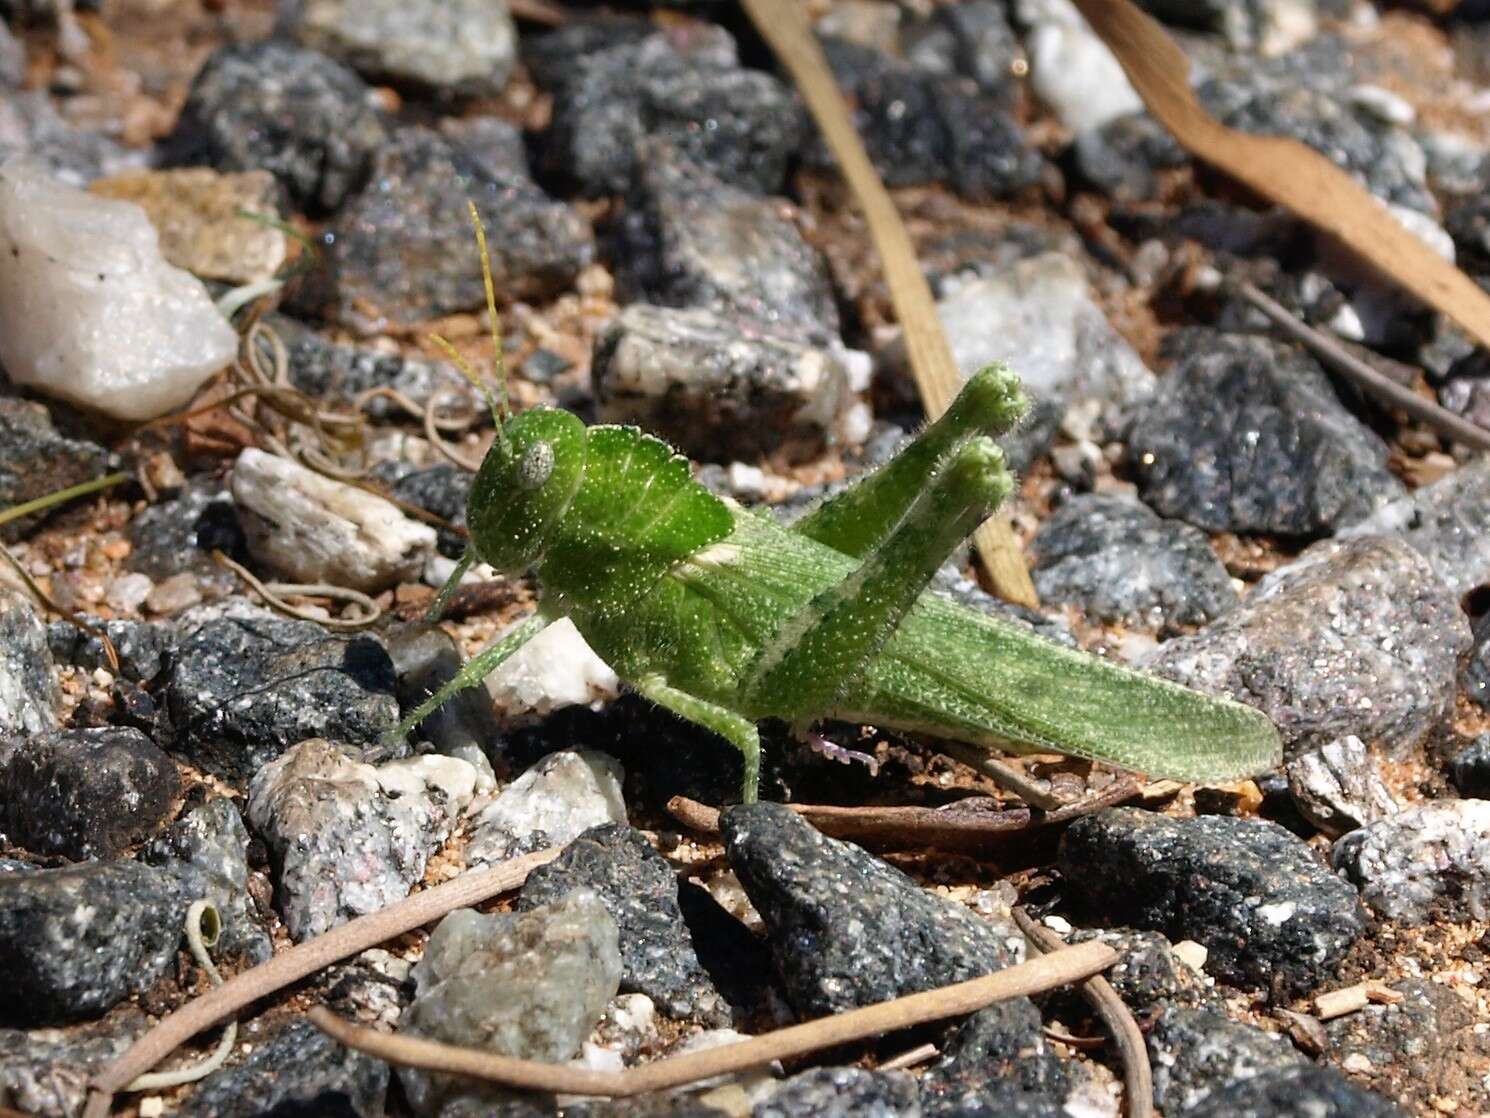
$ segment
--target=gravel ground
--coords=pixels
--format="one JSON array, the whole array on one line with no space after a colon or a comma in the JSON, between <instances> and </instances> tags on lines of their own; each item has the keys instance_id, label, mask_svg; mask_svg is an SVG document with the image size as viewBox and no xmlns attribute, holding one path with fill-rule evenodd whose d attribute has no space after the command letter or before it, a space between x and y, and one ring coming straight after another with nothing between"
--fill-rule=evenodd
<instances>
[{"instance_id":1,"label":"gravel ground","mask_svg":"<svg viewBox=\"0 0 1490 1118\"><path fill-rule=\"evenodd\" d=\"M0 566L0 978L21 995L0 1005L0 1108L53 1117L79 1114L88 1076L209 985L180 935L192 899L214 902L226 974L467 871L553 845L567 848L515 895L389 942L247 1010L227 1064L197 1084L118 1096L117 1114L818 1116L1119 1115L1122 1067L1085 1004L1067 992L1003 1003L960 1021L681 1093L619 1103L528 1097L389 1066L331 1043L300 1016L318 1002L363 1023L516 1055L610 1070L971 977L1023 959L1016 904L1070 939L1104 938L1125 952L1111 979L1144 1031L1164 1116L1490 1115L1490 534L1490 463L1361 398L1214 281L1244 278L1455 412L1490 427L1486 357L1462 333L1192 162L1153 120L1066 0L813 0L809 7L867 148L902 209L962 371L1006 359L1023 375L1036 407L1004 447L1021 474L1011 513L1043 604L1021 612L984 594L961 557L937 576L941 591L1080 647L1258 707L1278 724L1287 756L1278 771L1230 786L1140 782L1126 801L1015 845L948 850L915 839L862 847L824 835L777 802L725 807L717 833L689 829L665 809L676 794L723 806L739 799L739 758L726 743L632 696L571 625L557 627L396 744L387 732L463 660L534 610L537 584L478 568L438 631L419 620L463 548L470 473L494 435L435 331L474 366L490 359L468 200L487 225L513 403L640 425L681 446L714 492L789 516L888 456L921 422L902 342L865 228L795 92L735 9L700 3L554 9L504 0L0 1L0 306L0 510L122 470L114 488L1 526L0 537L32 585ZM1479 3L1390 5L1361 0L1147 0L1188 54L1201 101L1233 127L1292 137L1325 153L1484 286L1490 282L1490 27ZM763 800L843 805L1014 806L983 776L901 735L830 723L815 749L766 724ZM1069 800L1114 788L1110 770L1051 757L1020 762ZM268 292L242 371L219 376L234 343L213 303ZM1314 1019L1316 996L1369 979L1394 994L1332 1021ZM262 580L306 584L277 615L214 552ZM379 615L365 627L328 586L360 592ZM924 1042L935 1051L897 1072L878 1065ZM227 398L257 375L281 386Z\"/></svg>"}]
</instances>

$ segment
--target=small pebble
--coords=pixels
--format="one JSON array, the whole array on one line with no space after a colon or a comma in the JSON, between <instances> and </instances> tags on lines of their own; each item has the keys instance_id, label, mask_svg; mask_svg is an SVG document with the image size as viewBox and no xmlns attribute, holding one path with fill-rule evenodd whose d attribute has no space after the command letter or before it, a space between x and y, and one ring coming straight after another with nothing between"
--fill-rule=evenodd
<instances>
[{"instance_id":1,"label":"small pebble","mask_svg":"<svg viewBox=\"0 0 1490 1118\"><path fill-rule=\"evenodd\" d=\"M191 573L184 571L153 585L144 602L148 612L159 615L175 615L198 604L203 600L197 577Z\"/></svg>"},{"instance_id":2,"label":"small pebble","mask_svg":"<svg viewBox=\"0 0 1490 1118\"><path fill-rule=\"evenodd\" d=\"M623 771L618 761L606 754L582 750L551 753L517 778L471 821L467 860L474 864L498 862L538 848L564 846L592 827L626 822L626 807L622 794Z\"/></svg>"},{"instance_id":3,"label":"small pebble","mask_svg":"<svg viewBox=\"0 0 1490 1118\"><path fill-rule=\"evenodd\" d=\"M447 915L436 927L413 974L417 993L399 1025L400 1034L479 1048L502 1055L554 1063L574 1057L615 994L622 970L615 924L598 897L586 890L576 890L551 904L525 913L484 915L467 908ZM400 1081L416 1114L432 1117L458 1097L493 1104L513 1095L507 1090L409 1068L400 1068Z\"/></svg>"},{"instance_id":4,"label":"small pebble","mask_svg":"<svg viewBox=\"0 0 1490 1118\"><path fill-rule=\"evenodd\" d=\"M1490 915L1490 800L1439 800L1415 805L1347 834L1334 845L1331 862L1359 887L1363 901L1382 917L1413 927L1437 918L1455 922L1484 919Z\"/></svg>"}]
</instances>

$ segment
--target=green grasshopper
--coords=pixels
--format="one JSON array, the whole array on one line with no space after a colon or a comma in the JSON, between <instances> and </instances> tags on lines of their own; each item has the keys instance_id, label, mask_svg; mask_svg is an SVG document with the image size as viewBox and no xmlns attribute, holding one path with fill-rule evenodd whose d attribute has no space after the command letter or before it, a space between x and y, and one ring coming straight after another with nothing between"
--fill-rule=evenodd
<instances>
[{"instance_id":1,"label":"green grasshopper","mask_svg":"<svg viewBox=\"0 0 1490 1118\"><path fill-rule=\"evenodd\" d=\"M1015 483L993 438L1011 429L1027 408L1020 381L1002 365L972 376L949 409L892 459L788 526L714 495L693 479L688 461L664 442L629 426L588 426L568 411L544 407L510 415L497 340L499 394L489 398L498 433L473 482L466 511L471 544L430 611L434 619L476 558L513 575L536 569L542 601L535 615L479 653L394 731L401 738L456 691L476 685L550 622L567 615L598 655L641 696L730 741L744 755L744 800L756 799L759 776L759 719L781 718L799 732L827 718L929 735L1041 807L1053 802L1038 786L986 755L992 750L1064 753L1183 780L1226 780L1257 774L1279 764L1282 746L1272 722L1258 710L1202 694L1060 646L926 589L933 576L963 540L1008 497ZM493 336L499 335L484 233L476 221Z\"/></svg>"}]
</instances>

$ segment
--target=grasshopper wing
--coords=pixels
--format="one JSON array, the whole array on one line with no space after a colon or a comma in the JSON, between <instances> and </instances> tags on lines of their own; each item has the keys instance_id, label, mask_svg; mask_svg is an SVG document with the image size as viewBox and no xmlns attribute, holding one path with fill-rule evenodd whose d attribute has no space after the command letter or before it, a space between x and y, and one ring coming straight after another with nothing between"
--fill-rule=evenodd
<instances>
[{"instance_id":1,"label":"grasshopper wing","mask_svg":"<svg viewBox=\"0 0 1490 1118\"><path fill-rule=\"evenodd\" d=\"M870 709L843 713L862 720L1020 752L1048 751L1098 760L1162 777L1204 781L1237 779L1267 771L1281 763L1282 747L1276 728L1264 714L1248 706L1211 696L1049 642L1014 623L991 617L929 593L908 617L866 679Z\"/></svg>"}]
</instances>

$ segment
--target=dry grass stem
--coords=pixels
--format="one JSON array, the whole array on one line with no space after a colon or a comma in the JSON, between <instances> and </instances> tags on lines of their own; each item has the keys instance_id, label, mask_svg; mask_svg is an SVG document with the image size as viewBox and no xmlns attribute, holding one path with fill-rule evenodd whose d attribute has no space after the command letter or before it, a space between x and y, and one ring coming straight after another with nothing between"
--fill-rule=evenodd
<instances>
[{"instance_id":1,"label":"dry grass stem","mask_svg":"<svg viewBox=\"0 0 1490 1118\"><path fill-rule=\"evenodd\" d=\"M1033 994L1089 978L1115 963L1120 955L1109 945L1093 941L1058 950L990 975L778 1030L731 1045L670 1057L620 1072L608 1072L522 1059L381 1032L351 1024L322 1006L307 1015L319 1028L348 1046L393 1064L476 1078L526 1090L595 1096L626 1097L675 1088L918 1025L970 1013L1006 998Z\"/></svg>"},{"instance_id":2,"label":"dry grass stem","mask_svg":"<svg viewBox=\"0 0 1490 1118\"><path fill-rule=\"evenodd\" d=\"M1111 984L1098 974L1083 982L1082 993L1110 1030L1123 1067L1124 1077L1124 1118L1151 1118L1154 1114L1152 1076L1145 1040L1137 1022ZM1049 952L1041 957L1049 959L1061 951L1070 950L1054 933L1039 925L1023 909L1015 909L1014 917L1034 952Z\"/></svg>"},{"instance_id":3,"label":"dry grass stem","mask_svg":"<svg viewBox=\"0 0 1490 1118\"><path fill-rule=\"evenodd\" d=\"M927 416L934 419L947 408L963 383L912 242L893 202L865 151L833 74L806 20L804 5L798 0L742 0L752 22L789 72L834 156L863 213L881 262L896 315L902 326L913 374ZM973 536L994 591L1007 600L1030 606L1038 605L1036 592L1006 516L998 516L984 523Z\"/></svg>"},{"instance_id":4,"label":"dry grass stem","mask_svg":"<svg viewBox=\"0 0 1490 1118\"><path fill-rule=\"evenodd\" d=\"M83 1118L104 1118L109 1113L113 1094L152 1068L185 1041L245 1007L343 959L436 920L458 908L467 907L522 885L531 871L555 858L559 851L550 849L529 854L487 869L473 871L292 947L262 964L237 975L157 1023L124 1054L94 1077Z\"/></svg>"}]
</instances>

